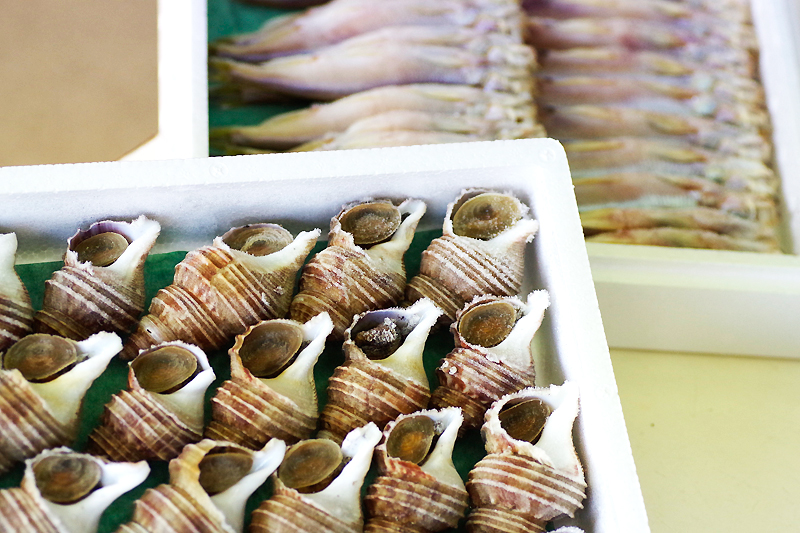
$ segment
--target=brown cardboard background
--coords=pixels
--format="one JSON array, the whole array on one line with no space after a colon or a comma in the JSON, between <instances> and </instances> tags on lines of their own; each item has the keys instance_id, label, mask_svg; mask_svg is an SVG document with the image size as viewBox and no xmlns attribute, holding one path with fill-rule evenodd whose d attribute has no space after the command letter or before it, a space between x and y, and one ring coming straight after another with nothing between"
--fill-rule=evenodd
<instances>
[{"instance_id":1,"label":"brown cardboard background","mask_svg":"<svg viewBox=\"0 0 800 533\"><path fill-rule=\"evenodd\" d=\"M116 160L154 136L158 131L157 72L157 0L81 0L75 3L56 0L0 1L0 97L0 166Z\"/></svg>"}]
</instances>

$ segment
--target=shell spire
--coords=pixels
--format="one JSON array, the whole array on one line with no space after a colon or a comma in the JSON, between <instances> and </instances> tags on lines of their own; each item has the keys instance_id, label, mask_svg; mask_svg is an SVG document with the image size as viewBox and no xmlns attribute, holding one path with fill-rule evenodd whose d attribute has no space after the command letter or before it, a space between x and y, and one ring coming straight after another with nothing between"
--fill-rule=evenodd
<instances>
[{"instance_id":1,"label":"shell spire","mask_svg":"<svg viewBox=\"0 0 800 533\"><path fill-rule=\"evenodd\" d=\"M17 246L17 239L14 233L0 234L0 354L18 340L32 331L34 313L28 292L14 269Z\"/></svg>"},{"instance_id":2,"label":"shell spire","mask_svg":"<svg viewBox=\"0 0 800 533\"><path fill-rule=\"evenodd\" d=\"M481 424L486 410L490 404L504 395L534 385L535 373L531 342L542 322L545 311L549 304L549 293L544 290L530 292L524 304L518 297L477 296L460 311L451 327L457 347L444 358L436 372L440 385L433 392L431 402L434 407L458 406L463 409L465 421L462 429L478 428Z\"/></svg>"},{"instance_id":3,"label":"shell spire","mask_svg":"<svg viewBox=\"0 0 800 533\"><path fill-rule=\"evenodd\" d=\"M178 455L186 444L199 441L202 437L204 418L204 394L216 377L204 352L197 347L175 341L162 344L142 352L129 364L128 389L115 395L105 407L100 424L89 436L90 448L93 453L106 456L113 460L172 459Z\"/></svg>"},{"instance_id":4,"label":"shell spire","mask_svg":"<svg viewBox=\"0 0 800 533\"><path fill-rule=\"evenodd\" d=\"M149 312L141 321L135 333L129 339L120 357L131 360L141 350L166 341L179 340L193 344L205 350L219 350L232 338L260 320L284 317L288 311L297 272L315 243L321 230L300 232L294 240L289 232L276 224L253 224L232 229L223 235L214 239L213 244L191 252L176 266L173 284L157 292L150 305Z\"/></svg>"},{"instance_id":5,"label":"shell spire","mask_svg":"<svg viewBox=\"0 0 800 533\"><path fill-rule=\"evenodd\" d=\"M0 427L4 428L4 437L0 442L0 475L16 463L34 456L43 450L69 444L76 438L79 411L85 394L95 379L101 375L110 361L121 350L122 344L116 333L100 332L80 342L44 334L35 334L24 337L3 354L0 376Z\"/></svg>"},{"instance_id":6,"label":"shell spire","mask_svg":"<svg viewBox=\"0 0 800 533\"><path fill-rule=\"evenodd\" d=\"M274 495L264 502L253 512L250 533L360 533L363 528L363 515L361 509L361 487L371 464L374 449L383 435L374 423L369 423L363 427L352 430L343 441L340 447L328 439L317 439L302 441L289 448L283 463L274 478Z\"/></svg>"},{"instance_id":7,"label":"shell spire","mask_svg":"<svg viewBox=\"0 0 800 533\"><path fill-rule=\"evenodd\" d=\"M328 401L319 419L320 435L338 442L352 429L373 421L380 428L401 414L414 412L426 408L430 397L429 386L422 359L424 347L431 329L442 313L430 300L423 299L410 307L371 311L356 316L351 327L347 330L344 344L345 362L334 370L327 387Z\"/></svg>"},{"instance_id":8,"label":"shell spire","mask_svg":"<svg viewBox=\"0 0 800 533\"><path fill-rule=\"evenodd\" d=\"M474 297L482 295L512 296L519 293L523 279L525 245L532 240L538 229L538 222L528 216L529 208L511 194L478 189L470 189L462 192L456 200L448 205L443 225L443 235L432 242L422 254L419 274L410 280L406 289L406 299L412 302L426 296L444 311L443 320L450 324L459 310Z\"/></svg>"},{"instance_id":9,"label":"shell spire","mask_svg":"<svg viewBox=\"0 0 800 533\"><path fill-rule=\"evenodd\" d=\"M43 452L34 458L26 461L26 467L20 488L0 490L0 530L21 533L39 533L44 531L58 533L93 533L97 531L100 518L105 509L120 496L142 483L151 471L146 462L132 463L112 463L89 455L74 452L68 448L63 447Z\"/></svg>"},{"instance_id":10,"label":"shell spire","mask_svg":"<svg viewBox=\"0 0 800 533\"><path fill-rule=\"evenodd\" d=\"M468 507L468 495L463 482L452 462L452 451L463 419L459 408L452 407L440 411L428 410L401 416L386 426L382 443L376 448L377 463L380 475L368 489L365 502L370 517L365 526L365 533L393 533L399 531L410 531L422 533L431 533L456 527Z\"/></svg>"},{"instance_id":11,"label":"shell spire","mask_svg":"<svg viewBox=\"0 0 800 533\"><path fill-rule=\"evenodd\" d=\"M196 444L190 444L169 464L170 482L148 490L136 503L131 523L120 526L119 533L138 533L156 531L167 533L178 533L188 531L211 531L223 533L242 533L244 524L246 500L276 470L283 459L286 447L282 441L276 439L270 441L258 451L253 451L228 442L205 439Z\"/></svg>"},{"instance_id":12,"label":"shell spire","mask_svg":"<svg viewBox=\"0 0 800 533\"><path fill-rule=\"evenodd\" d=\"M474 508L467 521L467 529L477 533L498 531L498 524L503 524L503 531L518 533L543 530L548 521L563 515L572 517L585 498L586 485L584 472L572 442L572 428L578 413L579 395L577 384L566 382L562 385L545 388L530 388L505 396L493 404L487 413L482 432L488 455L477 463L469 475L467 486Z\"/></svg>"},{"instance_id":13,"label":"shell spire","mask_svg":"<svg viewBox=\"0 0 800 533\"><path fill-rule=\"evenodd\" d=\"M332 219L328 247L315 255L303 269L298 293L291 303L290 314L292 319L303 322L322 312L327 312L335 324L333 338L342 339L354 316L369 310L387 308L398 304L402 298L406 283L404 256L412 241L418 223L427 208L423 201L409 199L396 206L389 200L373 200L345 206L337 216Z\"/></svg>"},{"instance_id":14,"label":"shell spire","mask_svg":"<svg viewBox=\"0 0 800 533\"><path fill-rule=\"evenodd\" d=\"M259 323L237 338L229 353L231 358L231 378L220 387L211 401L212 419L205 431L207 437L234 442L252 448L260 447L271 438L279 438L290 444L310 437L316 427L318 415L317 399L313 371L316 363L325 346L325 342L334 325L325 312L303 324L285 319L276 319Z\"/></svg>"},{"instance_id":15,"label":"shell spire","mask_svg":"<svg viewBox=\"0 0 800 533\"><path fill-rule=\"evenodd\" d=\"M68 240L68 248L64 257L64 267L56 272L45 284L43 307L36 315L36 330L42 333L55 334L80 341L97 332L108 331L125 334L132 332L144 310L145 296L143 271L145 260L160 232L160 223L141 216L132 222L101 221L93 224L86 230L80 230Z\"/></svg>"}]
</instances>

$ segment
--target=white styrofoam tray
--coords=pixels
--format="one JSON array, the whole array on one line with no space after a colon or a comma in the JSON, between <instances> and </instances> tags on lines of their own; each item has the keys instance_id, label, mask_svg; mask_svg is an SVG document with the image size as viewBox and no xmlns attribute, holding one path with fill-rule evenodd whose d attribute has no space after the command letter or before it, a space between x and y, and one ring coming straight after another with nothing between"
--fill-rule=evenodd
<instances>
[{"instance_id":1,"label":"white styrofoam tray","mask_svg":"<svg viewBox=\"0 0 800 533\"><path fill-rule=\"evenodd\" d=\"M528 250L524 295L533 288L547 288L553 300L534 345L537 353L537 381L542 385L572 380L580 386L582 407L575 429L576 444L587 471L588 497L575 522L590 533L645 533L649 529L591 277L565 154L557 142L546 139L525 140L367 150L198 159L0 168L0 179L10 187L0 194L0 205L14 205L14 209L0 209L0 232L16 231L19 243L19 261L28 262L59 258L68 236L93 221L109 217L128 220L144 213L162 223L162 232L154 253L201 246L236 224L261 221L279 222L292 232L317 227L327 230L330 219L344 203L366 197L416 197L425 200L429 208L419 229L440 228L446 206L464 187L488 187L515 192L531 209L541 228Z\"/></svg>"},{"instance_id":2,"label":"white styrofoam tray","mask_svg":"<svg viewBox=\"0 0 800 533\"><path fill-rule=\"evenodd\" d=\"M121 160L146 160L203 157L208 156L208 102L207 79L207 29L206 2L202 0L157 0L158 26L157 32L158 76L158 131L155 137L123 156Z\"/></svg>"},{"instance_id":3,"label":"white styrofoam tray","mask_svg":"<svg viewBox=\"0 0 800 533\"><path fill-rule=\"evenodd\" d=\"M795 323L800 314L800 256L787 254L782 256L751 253L586 243L609 346L621 348L759 356L800 357L800 330ZM760 44L761 72L774 129L775 160L783 185L783 207L786 251L800 252L800 167L796 160L800 143L800 59L796 29L800 29L796 0L751 0L753 17Z\"/></svg>"}]
</instances>

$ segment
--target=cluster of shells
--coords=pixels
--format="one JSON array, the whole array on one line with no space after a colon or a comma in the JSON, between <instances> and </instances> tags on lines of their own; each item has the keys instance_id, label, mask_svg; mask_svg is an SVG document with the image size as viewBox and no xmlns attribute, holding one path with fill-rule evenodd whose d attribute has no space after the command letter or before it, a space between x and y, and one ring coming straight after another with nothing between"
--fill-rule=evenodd
<instances>
[{"instance_id":1,"label":"cluster of shells","mask_svg":"<svg viewBox=\"0 0 800 533\"><path fill-rule=\"evenodd\" d=\"M520 299L526 248L539 226L519 199L506 191L464 190L447 208L441 234L422 253L420 273L407 283L404 258L427 206L420 200L371 199L346 205L332 218L326 247L307 259L321 231L317 229L293 235L276 224L262 223L233 228L206 246L191 252L176 266L172 283L157 292L144 317L144 263L161 227L144 216L131 222L100 221L69 239L63 267L46 282L42 309L36 313L14 268L15 236L0 235L0 358L0 475L26 462L21 487L0 491L0 531L94 531L105 507L148 477L147 461L169 461L169 482L147 490L136 502L133 515L118 531L241 531L249 520L250 531L433 532L457 527L465 518L468 531L541 531L554 517L573 516L585 496L583 472L572 444L572 425L579 408L575 385L536 389L531 343L549 304L549 293L539 289ZM81 427L80 412L86 392L111 362L127 373L127 387L110 397L96 426L90 428L85 453L70 450ZM458 439L482 426L487 455L472 471L465 485L451 458ZM439 386L430 386L423 358L430 332L449 327L456 345L436 369ZM314 371L327 345L343 348L327 385L325 406L320 411ZM272 494L246 519L245 501L272 475ZM226 358L219 353L228 346L230 379L209 391ZM374 458L379 475L361 500L361 487ZM210 394L210 421L204 406Z\"/></svg>"}]
</instances>

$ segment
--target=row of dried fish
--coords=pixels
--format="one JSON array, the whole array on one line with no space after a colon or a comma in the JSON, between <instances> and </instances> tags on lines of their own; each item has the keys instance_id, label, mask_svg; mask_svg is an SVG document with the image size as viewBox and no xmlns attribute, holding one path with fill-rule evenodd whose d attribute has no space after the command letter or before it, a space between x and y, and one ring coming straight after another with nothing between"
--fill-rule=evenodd
<instances>
[{"instance_id":1,"label":"row of dried fish","mask_svg":"<svg viewBox=\"0 0 800 533\"><path fill-rule=\"evenodd\" d=\"M316 8L270 19L256 32L232 36L212 44L211 70L225 82L220 90L229 99L233 93L242 101L253 102L274 99L276 94L334 102L314 105L309 109L276 116L257 126L212 129L212 144L231 153L260 153L270 150L306 151L537 137L543 136L531 98L535 59L531 48L522 43L523 14L516 0L449 0L433 3L417 0L392 0L376 4L361 0L334 0Z\"/></svg>"},{"instance_id":2,"label":"row of dried fish","mask_svg":"<svg viewBox=\"0 0 800 533\"><path fill-rule=\"evenodd\" d=\"M119 532L218 531L240 533L245 525L245 503L252 493L272 474L273 494L252 513L251 532L375 532L413 529L422 533L439 531L456 526L473 500L466 527L471 531L543 531L547 521L560 516L573 516L585 497L585 478L572 441L572 426L578 411L578 388L568 382L561 386L528 388L494 402L483 428L487 454L470 472L466 486L452 463L453 449L462 419L459 408L424 411L398 417L381 432L372 422L350 432L340 445L327 439L305 439L289 447L275 438L256 451L227 442L208 439L186 446L170 464L170 482L147 490L136 503L131 521L120 526ZM143 482L150 471L146 463L115 463L60 447L28 460L21 488L0 491L0 527L19 532L94 533L103 510L120 495ZM367 491L364 501L367 512L366 524L362 513L361 488L375 454L379 474ZM563 533L580 530L564 527Z\"/></svg>"},{"instance_id":3,"label":"row of dried fish","mask_svg":"<svg viewBox=\"0 0 800 533\"><path fill-rule=\"evenodd\" d=\"M582 221L588 241L633 243L770 252L778 251L779 179L770 165L772 157L771 131L764 90L758 78L758 44L746 0L733 0L722 3L649 0L645 1L530 0L523 3L528 14L526 42L537 49L539 60L537 99L540 119L549 135L563 141L571 167Z\"/></svg>"}]
</instances>

